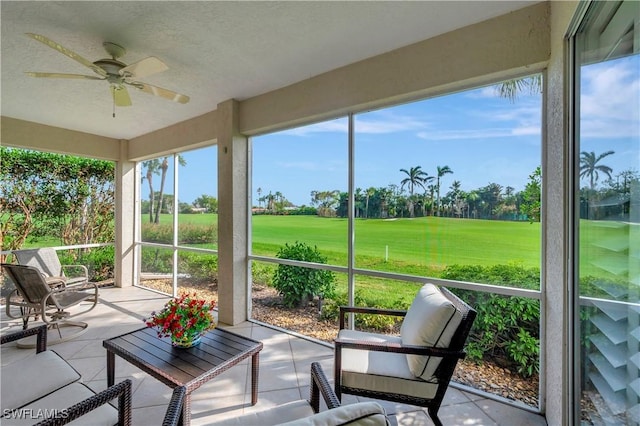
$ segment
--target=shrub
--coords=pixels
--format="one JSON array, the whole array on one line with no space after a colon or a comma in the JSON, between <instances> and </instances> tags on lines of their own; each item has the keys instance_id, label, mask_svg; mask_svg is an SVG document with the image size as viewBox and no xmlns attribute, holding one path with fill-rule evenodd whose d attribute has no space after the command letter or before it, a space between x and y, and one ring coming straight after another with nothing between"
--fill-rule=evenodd
<instances>
[{"instance_id":1,"label":"shrub","mask_svg":"<svg viewBox=\"0 0 640 426\"><path fill-rule=\"evenodd\" d=\"M252 270L252 283L259 285L272 286L272 278L274 274L276 267L275 265L259 262L254 261L251 266Z\"/></svg>"},{"instance_id":2,"label":"shrub","mask_svg":"<svg viewBox=\"0 0 640 426\"><path fill-rule=\"evenodd\" d=\"M179 244L205 244L217 241L218 236L217 231L217 225L207 225L185 224L180 224L178 228Z\"/></svg>"},{"instance_id":3,"label":"shrub","mask_svg":"<svg viewBox=\"0 0 640 426\"><path fill-rule=\"evenodd\" d=\"M179 272L188 274L192 283L207 283L217 281L218 273L218 256L213 254L209 254L189 252L181 252L179 256L180 262Z\"/></svg>"},{"instance_id":4,"label":"shrub","mask_svg":"<svg viewBox=\"0 0 640 426\"><path fill-rule=\"evenodd\" d=\"M216 224L207 225L191 224L179 224L178 228L179 244L205 244L217 241L218 235L218 229ZM171 243L173 240L173 225L164 223L156 224L143 221L141 230L142 236L142 240L146 242L163 243Z\"/></svg>"},{"instance_id":5,"label":"shrub","mask_svg":"<svg viewBox=\"0 0 640 426\"><path fill-rule=\"evenodd\" d=\"M66 265L71 265L78 264L87 266L90 281L102 281L114 277L114 262L115 250L113 246L106 246L76 251L67 251L63 250L57 252L61 264Z\"/></svg>"},{"instance_id":6,"label":"shrub","mask_svg":"<svg viewBox=\"0 0 640 426\"><path fill-rule=\"evenodd\" d=\"M169 250L156 248L145 248L141 252L141 267L142 271L150 271L168 274L172 272L172 263L173 261L172 254Z\"/></svg>"},{"instance_id":7,"label":"shrub","mask_svg":"<svg viewBox=\"0 0 640 426\"><path fill-rule=\"evenodd\" d=\"M355 324L356 328L365 329L381 332L389 332L393 331L402 319L396 316L364 314L354 314ZM348 299L346 293L334 296L332 299L327 300L322 309L321 315L321 319L338 322L339 318L339 306L348 306ZM366 297L361 289L356 289L354 296L354 306L364 306L378 308L388 308ZM393 309L406 309L409 307L405 304L398 304L394 303Z\"/></svg>"},{"instance_id":8,"label":"shrub","mask_svg":"<svg viewBox=\"0 0 640 426\"><path fill-rule=\"evenodd\" d=\"M173 240L173 228L172 224L156 224L143 221L141 229L142 240L146 242L161 243L165 243L170 244Z\"/></svg>"},{"instance_id":9,"label":"shrub","mask_svg":"<svg viewBox=\"0 0 640 426\"><path fill-rule=\"evenodd\" d=\"M473 326L467 347L468 357L477 361L490 358L507 360L522 376L529 376L539 371L539 336L540 308L538 300L511 296L505 296L468 290L450 289L477 310L478 314ZM521 288L539 288L539 271L535 268L525 268L519 265L509 264L507 265L481 266L477 265L452 265L443 271L442 278L503 285L508 284Z\"/></svg>"},{"instance_id":10,"label":"shrub","mask_svg":"<svg viewBox=\"0 0 640 426\"><path fill-rule=\"evenodd\" d=\"M284 304L289 307L300 306L304 305L315 296L329 298L333 296L335 289L335 277L331 271L282 264L277 266L272 279L273 285L283 298ZM317 248L301 242L296 242L291 245L287 244L278 251L276 258L287 259L317 263L327 263L327 258L321 255Z\"/></svg>"}]
</instances>

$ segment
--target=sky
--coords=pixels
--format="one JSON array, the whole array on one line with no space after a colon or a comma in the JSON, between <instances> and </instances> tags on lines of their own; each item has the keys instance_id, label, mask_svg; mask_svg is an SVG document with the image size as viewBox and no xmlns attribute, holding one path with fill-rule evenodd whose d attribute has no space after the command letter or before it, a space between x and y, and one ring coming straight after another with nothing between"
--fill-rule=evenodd
<instances>
[{"instance_id":1,"label":"sky","mask_svg":"<svg viewBox=\"0 0 640 426\"><path fill-rule=\"evenodd\" d=\"M354 117L354 144L355 188L399 186L406 174L399 170L419 166L430 176L436 176L438 166L448 166L453 172L442 177L441 194L448 192L454 180L459 181L462 190L469 191L494 183L520 191L524 189L530 175L541 163L542 98L540 94L521 93L514 102L499 96L494 85L358 114ZM345 117L252 138L253 162L252 205L258 205L258 187L262 195L279 192L295 205L311 205L311 191L337 190L346 191L348 182L348 119ZM613 176L623 170L640 170L640 61L637 55L583 67L581 79L581 151L594 151L596 155L609 150L615 150L603 163L614 169ZM216 146L181 154L188 166L180 168L179 200L190 203L202 194L217 196L217 159ZM165 193L173 193L172 182L167 182ZM147 183L143 180L143 197L148 197ZM153 177L156 191L159 185L159 177Z\"/></svg>"}]
</instances>

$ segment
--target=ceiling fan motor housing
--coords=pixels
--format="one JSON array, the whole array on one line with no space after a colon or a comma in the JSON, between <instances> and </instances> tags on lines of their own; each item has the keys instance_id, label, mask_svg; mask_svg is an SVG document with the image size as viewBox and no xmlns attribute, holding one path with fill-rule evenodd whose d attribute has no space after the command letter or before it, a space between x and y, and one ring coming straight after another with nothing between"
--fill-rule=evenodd
<instances>
[{"instance_id":1,"label":"ceiling fan motor housing","mask_svg":"<svg viewBox=\"0 0 640 426\"><path fill-rule=\"evenodd\" d=\"M114 59L102 59L94 62L95 65L103 69L107 74L107 80L112 83L120 82L123 80L123 76L119 74L119 71L127 65L123 63Z\"/></svg>"}]
</instances>

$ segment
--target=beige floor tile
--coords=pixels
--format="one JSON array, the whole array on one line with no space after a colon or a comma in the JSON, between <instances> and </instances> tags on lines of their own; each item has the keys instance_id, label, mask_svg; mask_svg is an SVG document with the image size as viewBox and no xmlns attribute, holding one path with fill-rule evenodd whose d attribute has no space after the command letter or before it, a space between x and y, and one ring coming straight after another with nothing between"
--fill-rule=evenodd
<instances>
[{"instance_id":1,"label":"beige floor tile","mask_svg":"<svg viewBox=\"0 0 640 426\"><path fill-rule=\"evenodd\" d=\"M319 361L329 380L333 384L333 348L251 322L245 322L232 327L219 325L238 334L262 341L265 347L260 354L259 398L255 407L250 405L250 365L248 359L231 368L192 393L192 425L212 424L217 420L271 407L285 402L309 398L310 366L313 361ZM169 298L143 289L133 288L106 288L100 290L100 302L95 309L78 318L89 323L89 330L78 338L49 347L59 353L83 375L83 381L96 391L106 389L106 351L102 345L103 340L144 327L142 318L163 306ZM491 425L510 426L515 424L527 426L545 426L544 417L450 386L439 413L444 425ZM116 383L127 378L132 379L133 393L133 424L137 426L156 425L161 422L172 392L171 388L116 356ZM428 416L421 408L381 401L381 404L399 425L433 425ZM11 343L0 348L0 363L5 364L35 353L35 349L19 349ZM0 313L0 332L22 329L21 321L7 319L3 309ZM351 404L363 399L350 395L343 395L342 404Z\"/></svg>"},{"instance_id":2,"label":"beige floor tile","mask_svg":"<svg viewBox=\"0 0 640 426\"><path fill-rule=\"evenodd\" d=\"M514 408L493 400L485 399L474 401L474 402L479 408L491 418L501 425L538 426L544 426L547 424L544 417L526 410Z\"/></svg>"}]
</instances>

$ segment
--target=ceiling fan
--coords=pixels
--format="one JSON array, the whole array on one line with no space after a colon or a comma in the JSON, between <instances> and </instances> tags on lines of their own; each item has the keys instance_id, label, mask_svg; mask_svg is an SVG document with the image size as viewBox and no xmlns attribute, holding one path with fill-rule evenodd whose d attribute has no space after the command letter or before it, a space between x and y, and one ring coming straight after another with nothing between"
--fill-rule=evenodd
<instances>
[{"instance_id":1,"label":"ceiling fan","mask_svg":"<svg viewBox=\"0 0 640 426\"><path fill-rule=\"evenodd\" d=\"M25 34L91 69L98 76L92 75L39 72L26 72L30 77L106 80L109 84L115 106L131 106L131 100L127 88L129 86L149 94L184 104L188 102L190 98L186 95L138 81L141 78L164 71L169 68L161 60L152 56L128 65L117 60L126 53L126 49L116 43L104 42L103 47L111 57L92 62L48 38L39 34L27 33Z\"/></svg>"}]
</instances>

